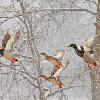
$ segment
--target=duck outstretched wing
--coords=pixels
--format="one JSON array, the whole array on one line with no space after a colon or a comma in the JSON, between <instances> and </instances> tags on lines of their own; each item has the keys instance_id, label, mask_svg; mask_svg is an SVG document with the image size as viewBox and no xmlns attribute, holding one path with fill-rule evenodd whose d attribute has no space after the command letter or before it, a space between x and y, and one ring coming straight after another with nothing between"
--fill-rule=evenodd
<instances>
[{"instance_id":1,"label":"duck outstretched wing","mask_svg":"<svg viewBox=\"0 0 100 100\"><path fill-rule=\"evenodd\" d=\"M62 60L63 56L64 58L65 52L64 50L61 50L59 51L58 52L54 57L60 60Z\"/></svg>"},{"instance_id":2,"label":"duck outstretched wing","mask_svg":"<svg viewBox=\"0 0 100 100\"><path fill-rule=\"evenodd\" d=\"M8 40L10 40L11 37L8 32L7 32L4 37L2 41L2 49L6 49L5 48L7 44Z\"/></svg>"},{"instance_id":3,"label":"duck outstretched wing","mask_svg":"<svg viewBox=\"0 0 100 100\"><path fill-rule=\"evenodd\" d=\"M19 38L20 34L20 31L19 31L17 32L16 33L16 34L10 37L11 38L7 41L5 49L9 51L12 51L13 47L13 44L15 44Z\"/></svg>"}]
</instances>

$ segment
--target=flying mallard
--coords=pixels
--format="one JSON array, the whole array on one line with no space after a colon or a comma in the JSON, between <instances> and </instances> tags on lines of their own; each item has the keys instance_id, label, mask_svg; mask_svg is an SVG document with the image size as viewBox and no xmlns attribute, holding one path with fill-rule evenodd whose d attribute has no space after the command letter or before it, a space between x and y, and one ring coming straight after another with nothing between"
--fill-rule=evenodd
<instances>
[{"instance_id":1,"label":"flying mallard","mask_svg":"<svg viewBox=\"0 0 100 100\"><path fill-rule=\"evenodd\" d=\"M41 53L42 56L44 56L44 60L48 61L49 62L54 65L53 72L52 70L51 75L54 75L58 69L63 67L62 63L61 62L58 58L60 57L61 58L62 57L61 53L63 52L59 53L55 56L56 57L48 55L45 53Z\"/></svg>"},{"instance_id":2,"label":"flying mallard","mask_svg":"<svg viewBox=\"0 0 100 100\"><path fill-rule=\"evenodd\" d=\"M60 89L64 87L64 84L59 80L54 77L50 76L48 77L44 75L41 75L40 78L44 79L50 82L58 88L60 88Z\"/></svg>"},{"instance_id":3,"label":"flying mallard","mask_svg":"<svg viewBox=\"0 0 100 100\"><path fill-rule=\"evenodd\" d=\"M19 38L20 34L20 31L17 32L17 33L12 36L11 37L9 33L6 33L2 41L2 48L0 50L0 56L4 56L7 60L9 60L13 63L17 62L18 61L13 55L11 52L13 48L13 44L15 44Z\"/></svg>"},{"instance_id":4,"label":"flying mallard","mask_svg":"<svg viewBox=\"0 0 100 100\"><path fill-rule=\"evenodd\" d=\"M94 59L88 51L85 51L83 47L81 46L80 45L81 49L81 50L78 48L76 44L71 44L67 47L73 47L74 48L76 53L79 57L83 58L84 62L86 62L88 65L88 67L93 68L97 66L97 65Z\"/></svg>"},{"instance_id":5,"label":"flying mallard","mask_svg":"<svg viewBox=\"0 0 100 100\"><path fill-rule=\"evenodd\" d=\"M52 56L46 54L46 53L42 53L40 54L46 58L44 59L51 63L56 67L59 68L63 66L59 60L59 59L56 58Z\"/></svg>"},{"instance_id":6,"label":"flying mallard","mask_svg":"<svg viewBox=\"0 0 100 100\"><path fill-rule=\"evenodd\" d=\"M69 64L69 59L66 57L65 52L64 50L61 50L57 51L57 54L53 56L52 55L53 59L51 60L57 61L59 65L60 62L61 66L60 69L57 65L56 67L55 64L51 62L54 66L53 70L51 72L51 76L56 77L57 77L62 73L62 69L63 71ZM49 61L44 58L46 60L41 61L44 63L49 62L51 61ZM58 60L53 60L56 59Z\"/></svg>"}]
</instances>

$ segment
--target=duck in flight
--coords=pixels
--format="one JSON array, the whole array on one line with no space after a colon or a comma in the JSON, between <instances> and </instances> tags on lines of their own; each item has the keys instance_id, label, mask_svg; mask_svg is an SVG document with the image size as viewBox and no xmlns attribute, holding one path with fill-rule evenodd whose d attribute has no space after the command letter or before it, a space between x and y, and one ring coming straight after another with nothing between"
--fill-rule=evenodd
<instances>
[{"instance_id":1,"label":"duck in flight","mask_svg":"<svg viewBox=\"0 0 100 100\"><path fill-rule=\"evenodd\" d=\"M64 87L64 84L59 80L55 77L50 76L48 77L44 75L41 75L40 78L43 79L48 80L46 81L50 82L55 86L60 89Z\"/></svg>"},{"instance_id":2,"label":"duck in flight","mask_svg":"<svg viewBox=\"0 0 100 100\"><path fill-rule=\"evenodd\" d=\"M11 52L13 48L13 46L17 41L18 40L20 35L20 31L19 31L16 33L12 36L11 37L9 33L6 33L2 41L2 48L0 48L0 56L3 57L1 56L5 57L5 58L13 63L19 62L18 61Z\"/></svg>"},{"instance_id":3,"label":"duck in flight","mask_svg":"<svg viewBox=\"0 0 100 100\"><path fill-rule=\"evenodd\" d=\"M76 53L79 57L83 58L84 62L85 62L89 65L87 66L91 68L91 69L96 67L97 65L94 59L88 51L85 51L83 46L80 46L81 49L78 48L76 44L71 44L67 47L73 47Z\"/></svg>"},{"instance_id":4,"label":"duck in flight","mask_svg":"<svg viewBox=\"0 0 100 100\"><path fill-rule=\"evenodd\" d=\"M51 72L51 75L52 77L58 77L66 67L69 65L69 59L66 57L65 52L64 50L58 50L56 54L52 56L51 55L48 55L45 53L46 57L44 55L42 52L43 60L41 61L41 63L47 63L50 62L52 65L54 65L54 66ZM47 57L47 58L46 58ZM49 59L48 58L49 58Z\"/></svg>"},{"instance_id":5,"label":"duck in flight","mask_svg":"<svg viewBox=\"0 0 100 100\"><path fill-rule=\"evenodd\" d=\"M63 67L62 63L61 62L58 58L60 57L60 59L62 55L60 54L62 53L59 53L55 56L51 56L43 52L44 53L39 54L43 56L44 56L44 61L45 59L48 63L49 62L54 65L53 71L51 73L52 76L56 73L59 68Z\"/></svg>"}]
</instances>

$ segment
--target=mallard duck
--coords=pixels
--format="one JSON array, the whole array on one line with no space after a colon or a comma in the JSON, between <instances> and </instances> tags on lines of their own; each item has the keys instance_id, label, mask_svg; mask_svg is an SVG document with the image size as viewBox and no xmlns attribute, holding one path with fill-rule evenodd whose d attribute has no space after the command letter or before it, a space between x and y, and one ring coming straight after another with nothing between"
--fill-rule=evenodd
<instances>
[{"instance_id":1,"label":"mallard duck","mask_svg":"<svg viewBox=\"0 0 100 100\"><path fill-rule=\"evenodd\" d=\"M52 56L52 57L57 59L57 62L58 60L61 64L62 66L63 64L63 67L59 67L61 68L55 66L53 63L54 67L53 70L51 72L51 76L57 77L61 74L62 70L64 70L69 64L69 59L66 57L65 52L64 50L60 50L58 51L57 51L56 55ZM44 58L41 62L42 63L48 63L48 62L45 58L45 56L41 57ZM50 63L52 64L51 61ZM45 60L44 61L44 59L45 59Z\"/></svg>"},{"instance_id":2,"label":"mallard duck","mask_svg":"<svg viewBox=\"0 0 100 100\"><path fill-rule=\"evenodd\" d=\"M81 49L82 50L79 50L76 44L71 44L67 47L73 47L74 48L76 53L79 57L83 58L84 62L86 62L88 65L88 67L93 68L97 66L97 65L94 59L88 51L85 51L83 47L81 46L80 45Z\"/></svg>"},{"instance_id":3,"label":"mallard duck","mask_svg":"<svg viewBox=\"0 0 100 100\"><path fill-rule=\"evenodd\" d=\"M54 57L55 56L50 56L45 53L41 53L41 55L45 57L43 58L54 65L53 71L51 73L52 76L56 73L58 69L62 68L63 66L59 59L56 59L62 56L61 53L59 53Z\"/></svg>"},{"instance_id":4,"label":"mallard duck","mask_svg":"<svg viewBox=\"0 0 100 100\"><path fill-rule=\"evenodd\" d=\"M64 84L59 80L54 77L50 76L48 77L44 75L39 76L43 79L44 79L50 82L58 88L60 88L60 89L64 87Z\"/></svg>"},{"instance_id":5,"label":"mallard duck","mask_svg":"<svg viewBox=\"0 0 100 100\"><path fill-rule=\"evenodd\" d=\"M55 68L56 66L58 68L63 67L62 63L59 61L60 60L55 57L49 55L45 53L41 53L40 55L44 56L44 59L53 64Z\"/></svg>"},{"instance_id":6,"label":"mallard duck","mask_svg":"<svg viewBox=\"0 0 100 100\"><path fill-rule=\"evenodd\" d=\"M0 55L1 53L3 57L4 56L7 60L9 60L13 63L17 62L18 61L13 55L11 52L13 48L13 44L15 44L19 38L20 34L20 31L18 31L15 35L11 36L10 37L9 33L6 33L2 41L2 47L0 51Z\"/></svg>"},{"instance_id":7,"label":"mallard duck","mask_svg":"<svg viewBox=\"0 0 100 100\"><path fill-rule=\"evenodd\" d=\"M64 59L65 51L63 50L59 50L61 51L58 51L56 55L54 57L61 61L62 61L63 57ZM59 74L63 69L63 67L62 67L58 69L59 68L55 66L52 71L51 74L51 76L54 76Z\"/></svg>"},{"instance_id":8,"label":"mallard duck","mask_svg":"<svg viewBox=\"0 0 100 100\"><path fill-rule=\"evenodd\" d=\"M53 69L51 73L51 76L55 77L59 77L63 71L67 68L69 64L69 60L65 54L63 58L61 61L61 62L63 65L63 67L62 67L57 70L56 70L55 66Z\"/></svg>"}]
</instances>

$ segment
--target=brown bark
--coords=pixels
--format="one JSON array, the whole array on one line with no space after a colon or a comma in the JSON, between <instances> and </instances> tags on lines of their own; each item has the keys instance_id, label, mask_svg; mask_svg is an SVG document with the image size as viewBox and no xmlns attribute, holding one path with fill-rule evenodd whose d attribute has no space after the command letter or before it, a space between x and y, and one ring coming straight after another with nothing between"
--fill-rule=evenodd
<instances>
[{"instance_id":1,"label":"brown bark","mask_svg":"<svg viewBox=\"0 0 100 100\"><path fill-rule=\"evenodd\" d=\"M97 68L90 71L91 84L92 94L92 100L99 100L100 98L100 26L99 28L100 24L100 0L98 0L97 14L96 23L98 23L94 26L96 26L96 34L93 45L92 46L93 50L94 48L95 56L95 60L96 60L98 64Z\"/></svg>"}]
</instances>

